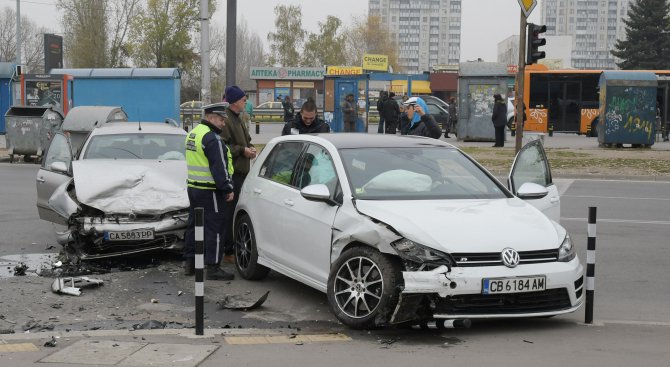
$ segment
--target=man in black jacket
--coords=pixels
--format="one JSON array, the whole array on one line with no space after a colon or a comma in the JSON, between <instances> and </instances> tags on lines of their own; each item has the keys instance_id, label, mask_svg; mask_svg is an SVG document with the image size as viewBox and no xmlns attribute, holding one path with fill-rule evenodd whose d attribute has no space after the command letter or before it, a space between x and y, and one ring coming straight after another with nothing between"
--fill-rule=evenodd
<instances>
[{"instance_id":1,"label":"man in black jacket","mask_svg":"<svg viewBox=\"0 0 670 367\"><path fill-rule=\"evenodd\" d=\"M442 133L434 118L429 114L425 112L428 108L424 100L418 97L412 97L403 102L406 107L407 119L407 123L409 126L407 135L412 135L428 137L439 139Z\"/></svg>"},{"instance_id":2,"label":"man in black jacket","mask_svg":"<svg viewBox=\"0 0 670 367\"><path fill-rule=\"evenodd\" d=\"M397 101L394 99L395 95L392 91L384 102L381 113L383 114L386 124L386 134L396 134L396 130L398 126L399 122L400 112L399 107Z\"/></svg>"},{"instance_id":3,"label":"man in black jacket","mask_svg":"<svg viewBox=\"0 0 670 367\"><path fill-rule=\"evenodd\" d=\"M330 132L330 127L322 120L318 118L316 105L313 99L309 98L302 106L300 111L294 119L286 123L282 131L282 135L299 134L305 134L326 133Z\"/></svg>"},{"instance_id":4,"label":"man in black jacket","mask_svg":"<svg viewBox=\"0 0 670 367\"><path fill-rule=\"evenodd\" d=\"M495 143L492 147L503 147L505 138L505 129L507 121L507 107L505 102L500 94L494 94L494 104L492 116L492 121L494 126L495 132Z\"/></svg>"}]
</instances>

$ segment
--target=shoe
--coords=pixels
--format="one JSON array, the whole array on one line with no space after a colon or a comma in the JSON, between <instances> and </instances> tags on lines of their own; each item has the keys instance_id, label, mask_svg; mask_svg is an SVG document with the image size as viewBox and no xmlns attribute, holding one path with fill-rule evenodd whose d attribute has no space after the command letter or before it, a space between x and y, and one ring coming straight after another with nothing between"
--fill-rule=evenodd
<instances>
[{"instance_id":1,"label":"shoe","mask_svg":"<svg viewBox=\"0 0 670 367\"><path fill-rule=\"evenodd\" d=\"M447 134L445 134L444 136L445 138L449 138L451 137Z\"/></svg>"},{"instance_id":2,"label":"shoe","mask_svg":"<svg viewBox=\"0 0 670 367\"><path fill-rule=\"evenodd\" d=\"M195 259L193 258L187 258L184 263L184 275L187 276L193 276L195 273Z\"/></svg>"},{"instance_id":3,"label":"shoe","mask_svg":"<svg viewBox=\"0 0 670 367\"><path fill-rule=\"evenodd\" d=\"M233 255L224 255L223 258L224 261L228 263L235 264L235 256Z\"/></svg>"},{"instance_id":4,"label":"shoe","mask_svg":"<svg viewBox=\"0 0 670 367\"><path fill-rule=\"evenodd\" d=\"M219 267L219 264L213 264L207 265L206 274L206 280L232 280L235 278L234 274L225 271Z\"/></svg>"}]
</instances>

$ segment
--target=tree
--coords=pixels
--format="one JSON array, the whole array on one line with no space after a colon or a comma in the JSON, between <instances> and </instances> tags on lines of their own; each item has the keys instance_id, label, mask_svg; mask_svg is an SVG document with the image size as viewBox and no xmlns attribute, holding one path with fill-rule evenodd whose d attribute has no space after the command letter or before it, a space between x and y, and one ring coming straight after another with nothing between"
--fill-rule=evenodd
<instances>
[{"instance_id":1,"label":"tree","mask_svg":"<svg viewBox=\"0 0 670 367\"><path fill-rule=\"evenodd\" d=\"M328 65L343 65L347 62L344 54L346 37L342 32L338 32L342 24L341 20L335 16L329 15L325 23L319 22L320 33L310 33L304 47L305 56L303 59L303 66L309 66L318 67Z\"/></svg>"},{"instance_id":2,"label":"tree","mask_svg":"<svg viewBox=\"0 0 670 367\"><path fill-rule=\"evenodd\" d=\"M268 64L273 65L279 65L289 67L300 66L301 52L302 46L307 32L302 27L302 15L300 6L292 5L277 5L274 10L276 16L275 21L276 32L270 32L267 37L270 44L270 54L268 58Z\"/></svg>"},{"instance_id":3,"label":"tree","mask_svg":"<svg viewBox=\"0 0 670 367\"><path fill-rule=\"evenodd\" d=\"M21 52L22 56L22 64L25 65L28 73L40 73L44 72L44 33L52 33L44 27L37 27L36 24L24 16L21 16L21 30L20 28L22 44ZM16 56L16 12L11 7L4 7L0 13L0 62L15 62Z\"/></svg>"},{"instance_id":4,"label":"tree","mask_svg":"<svg viewBox=\"0 0 670 367\"><path fill-rule=\"evenodd\" d=\"M667 0L637 0L629 5L628 18L623 20L626 27L626 40L617 40L615 48L611 53L621 61L616 64L622 69L640 69L657 70L670 68L670 5Z\"/></svg>"},{"instance_id":5,"label":"tree","mask_svg":"<svg viewBox=\"0 0 670 367\"><path fill-rule=\"evenodd\" d=\"M107 47L108 39L107 35L108 27L108 21L107 12L108 0L58 0L57 7L62 10L64 15L62 20L63 28L67 30L64 37L65 57L68 61L69 67L80 68L86 67L91 68L108 66Z\"/></svg>"},{"instance_id":6,"label":"tree","mask_svg":"<svg viewBox=\"0 0 670 367\"><path fill-rule=\"evenodd\" d=\"M128 48L135 65L139 67L178 67L187 70L197 58L192 45L191 33L198 29L199 15L199 0L148 0L145 8L139 10L131 25Z\"/></svg>"},{"instance_id":7,"label":"tree","mask_svg":"<svg viewBox=\"0 0 670 367\"><path fill-rule=\"evenodd\" d=\"M350 65L362 65L362 58L364 53L381 54L388 56L389 64L395 72L400 72L401 69L398 63L398 46L390 37L387 31L382 28L379 16L369 16L364 19L354 19L350 28L346 31L345 52L347 63Z\"/></svg>"},{"instance_id":8,"label":"tree","mask_svg":"<svg viewBox=\"0 0 670 367\"><path fill-rule=\"evenodd\" d=\"M111 5L109 11L110 15L109 25L110 29L109 50L109 67L123 67L125 64L125 59L130 56L126 43L132 20L138 14L139 4L140 0L111 0Z\"/></svg>"}]
</instances>

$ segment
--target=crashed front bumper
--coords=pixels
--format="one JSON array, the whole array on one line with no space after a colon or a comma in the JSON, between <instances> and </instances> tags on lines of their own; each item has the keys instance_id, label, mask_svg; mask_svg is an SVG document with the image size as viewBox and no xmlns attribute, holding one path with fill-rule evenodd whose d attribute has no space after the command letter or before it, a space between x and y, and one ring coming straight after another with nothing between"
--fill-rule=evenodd
<instances>
[{"instance_id":1,"label":"crashed front bumper","mask_svg":"<svg viewBox=\"0 0 670 367\"><path fill-rule=\"evenodd\" d=\"M532 264L509 268L502 266L476 267L453 267L450 273L445 265L430 271L413 271L403 272L404 286L395 317L396 321L407 318L402 313L410 312L412 302L419 304L418 300L428 296L431 300L433 318L462 319L505 318L549 316L573 312L580 307L584 297L583 286L584 269L576 256L572 261ZM508 278L546 275L546 290L542 292L516 293L497 295L482 295L483 278ZM547 299L543 305L533 304L540 296ZM533 300L527 306L523 300ZM558 302L559 297L562 301Z\"/></svg>"},{"instance_id":2,"label":"crashed front bumper","mask_svg":"<svg viewBox=\"0 0 670 367\"><path fill-rule=\"evenodd\" d=\"M74 242L75 232L77 237L87 239L90 243L85 249L81 249L85 258L90 259L136 253L160 249L167 250L177 250L183 247L184 234L188 221L188 213L187 212L151 221L117 221L109 218L93 217L83 217L77 219L77 224L70 227L67 231L58 233L57 240L62 246ZM154 239L138 241L109 241L104 238L105 232L111 231L115 232L124 231L142 230L151 228L154 232Z\"/></svg>"}]
</instances>

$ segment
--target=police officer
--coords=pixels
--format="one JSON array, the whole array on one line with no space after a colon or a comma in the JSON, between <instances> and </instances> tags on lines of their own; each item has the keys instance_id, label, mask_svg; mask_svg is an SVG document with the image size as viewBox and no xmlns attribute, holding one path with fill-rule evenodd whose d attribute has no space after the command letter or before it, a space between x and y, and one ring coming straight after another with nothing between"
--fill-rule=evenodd
<instances>
[{"instance_id":1,"label":"police officer","mask_svg":"<svg viewBox=\"0 0 670 367\"><path fill-rule=\"evenodd\" d=\"M194 208L199 207L204 208L204 262L206 266L206 280L234 280L234 274L226 272L220 268L220 263L223 253L224 229L225 220L231 220L224 216L224 202L231 202L234 197L232 176L233 172L232 157L226 145L221 141L220 134L225 124L227 102L204 106L204 119L188 135L185 142L186 148L186 160L188 168L187 191L190 202L188 227L186 231L184 252L185 262L185 275L193 275L195 271L194 255L195 249L195 219Z\"/></svg>"}]
</instances>

